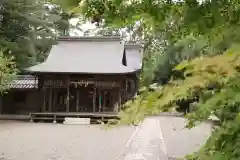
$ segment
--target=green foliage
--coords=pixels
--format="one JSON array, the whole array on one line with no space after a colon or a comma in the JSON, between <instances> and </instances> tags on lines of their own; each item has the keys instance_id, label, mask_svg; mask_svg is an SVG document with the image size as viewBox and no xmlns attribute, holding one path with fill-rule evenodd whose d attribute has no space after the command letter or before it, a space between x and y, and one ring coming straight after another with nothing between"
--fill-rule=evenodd
<instances>
[{"instance_id":1,"label":"green foliage","mask_svg":"<svg viewBox=\"0 0 240 160\"><path fill-rule=\"evenodd\" d=\"M126 109L122 112L123 122L137 123L143 119L147 115L151 115L159 113L163 111L172 110L178 106L178 101L196 99L194 109L185 117L188 119L188 123L187 127L193 127L198 123L206 120L213 115L219 119L220 127L215 130L203 149L193 155L188 157L189 160L223 159L239 159L240 157L239 153L238 136L240 129L239 124L240 86L240 78L239 74L240 70L240 55L238 49L230 49L222 55L218 55L211 57L207 56L203 56L190 61L185 61L180 64L174 69L184 71L184 79L173 79L167 84L158 88L158 89L152 92L145 92L139 95L135 101L126 103Z\"/></svg>"},{"instance_id":2,"label":"green foliage","mask_svg":"<svg viewBox=\"0 0 240 160\"><path fill-rule=\"evenodd\" d=\"M171 70L183 60L189 60L198 56L208 54L208 51L206 50L207 46L207 42L203 37L199 37L197 38L191 35L190 35L176 42L172 45L165 47L165 49L161 52L163 53L151 53L153 54L147 62L148 64L143 69L143 73L145 82L143 82L144 85L148 85L152 83L153 82L157 82L161 84L165 84L170 78L173 74L173 70Z\"/></svg>"},{"instance_id":3,"label":"green foliage","mask_svg":"<svg viewBox=\"0 0 240 160\"><path fill-rule=\"evenodd\" d=\"M0 91L1 93L5 93L8 88L8 85L7 84L15 78L17 72L15 64L13 61L13 57L8 57L4 56L2 52L0 52Z\"/></svg>"},{"instance_id":4,"label":"green foliage","mask_svg":"<svg viewBox=\"0 0 240 160\"><path fill-rule=\"evenodd\" d=\"M1 73L0 82L0 91L2 92L8 88L7 82L11 81L15 74L17 70L21 71L21 69L31 66L43 61L46 57L53 44L55 43L55 37L58 35L68 34L70 28L69 25L69 20L72 15L65 14L60 7L54 4L49 3L44 0L0 0L0 48L1 50L0 61L1 66L0 67Z\"/></svg>"},{"instance_id":5,"label":"green foliage","mask_svg":"<svg viewBox=\"0 0 240 160\"><path fill-rule=\"evenodd\" d=\"M146 106L146 108L151 107L150 111L155 109L152 108L159 108L164 110L170 107L176 107L178 102L183 100L190 99L203 98L205 91L208 93L210 87L214 86L215 87L219 87L225 85L229 80L232 76L236 76L238 73L238 67L240 63L240 59L238 54L232 54L231 49L223 55L218 55L211 57L206 56L202 56L193 60L189 61L188 60L184 61L174 68L176 70L184 72L184 79L173 79L167 84L160 87L159 89L152 92L148 92L148 89L145 94L140 94L136 101L133 101L133 104L125 104L128 106L144 106L145 102L144 99L149 100L150 105ZM136 111L135 109L132 110Z\"/></svg>"},{"instance_id":6,"label":"green foliage","mask_svg":"<svg viewBox=\"0 0 240 160\"><path fill-rule=\"evenodd\" d=\"M4 55L14 56L16 62L17 68L21 69L34 64L39 61L39 55L47 52L51 47L54 41L55 36L53 32L54 26L54 21L58 19L58 16L51 14L48 7L46 7L44 1L32 0L1 0L0 5L0 47L4 49Z\"/></svg>"},{"instance_id":7,"label":"green foliage","mask_svg":"<svg viewBox=\"0 0 240 160\"><path fill-rule=\"evenodd\" d=\"M227 115L231 115L231 114L228 113L232 113L231 120L225 121L221 125L221 127L214 131L212 135L206 143L204 147L193 155L189 156L185 159L192 160L219 160L219 159L223 160L227 160L231 159L235 160L239 159L240 155L239 154L239 140L240 126L239 128L240 117L239 115L232 111L233 112L228 112ZM227 111L228 109L224 110Z\"/></svg>"},{"instance_id":8,"label":"green foliage","mask_svg":"<svg viewBox=\"0 0 240 160\"><path fill-rule=\"evenodd\" d=\"M172 111L170 112L175 111L175 107L169 107L169 105L159 105L158 103L158 99L163 96L163 88L159 86L157 90L150 92L148 88L142 88L141 90L141 94L137 96L134 100L131 100L126 103L125 104L123 109L120 113L121 120L120 123L127 124L137 124L143 120L146 116L151 115L156 115L161 112Z\"/></svg>"}]
</instances>

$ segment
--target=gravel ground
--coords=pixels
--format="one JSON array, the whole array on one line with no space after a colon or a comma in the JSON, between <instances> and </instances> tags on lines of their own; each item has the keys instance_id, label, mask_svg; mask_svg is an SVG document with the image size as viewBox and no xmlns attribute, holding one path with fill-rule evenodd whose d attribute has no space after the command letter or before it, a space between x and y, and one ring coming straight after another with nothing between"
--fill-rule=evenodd
<instances>
[{"instance_id":1,"label":"gravel ground","mask_svg":"<svg viewBox=\"0 0 240 160\"><path fill-rule=\"evenodd\" d=\"M205 143L207 139L211 134L211 125L208 123L203 123L190 130L185 128L184 128L186 120L184 118L180 117L167 117L161 116L159 118L162 131L164 140L166 147L167 152L169 157L175 158L179 158L183 157L188 154L192 153L196 151Z\"/></svg>"},{"instance_id":2,"label":"gravel ground","mask_svg":"<svg viewBox=\"0 0 240 160\"><path fill-rule=\"evenodd\" d=\"M121 155L126 148L124 148L127 142L135 130L135 127L119 127L112 129L105 129L99 125L70 125L46 123L30 123L11 121L0 121L0 160L114 160ZM204 123L190 130L184 128L185 124L185 119L180 117L158 116L160 117L155 117L159 120L159 124L161 128L159 131L154 131L154 133L160 132L158 133L163 136L166 149L167 155L173 159L176 158L180 158L197 150L202 146L211 133L211 125L208 123ZM146 131L139 133L145 133L142 135L153 135L147 132L151 130L146 128L151 124L141 128ZM142 146L146 148L147 143L145 139L140 139L143 145Z\"/></svg>"},{"instance_id":3,"label":"gravel ground","mask_svg":"<svg viewBox=\"0 0 240 160\"><path fill-rule=\"evenodd\" d=\"M0 121L0 160L115 160L119 155L123 149L125 144L135 129L134 127L120 127L112 129L105 129L99 125L66 125L62 124L40 123L31 123L8 121Z\"/></svg>"}]
</instances>

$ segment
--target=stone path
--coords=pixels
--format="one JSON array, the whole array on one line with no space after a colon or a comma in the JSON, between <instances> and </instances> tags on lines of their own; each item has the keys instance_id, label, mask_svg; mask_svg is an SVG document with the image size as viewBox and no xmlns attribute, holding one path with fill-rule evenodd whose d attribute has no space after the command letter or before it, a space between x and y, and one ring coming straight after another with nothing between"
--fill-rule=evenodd
<instances>
[{"instance_id":1,"label":"stone path","mask_svg":"<svg viewBox=\"0 0 240 160\"><path fill-rule=\"evenodd\" d=\"M205 123L201 124L194 128L189 130L189 129L184 128L186 123L185 119L181 117L157 116L159 117L154 117L146 118L143 122L138 128L129 140L125 147L124 151L118 160L173 160L176 158L181 158L188 154L192 153L198 150L205 142L211 133L211 126L209 123Z\"/></svg>"},{"instance_id":2,"label":"stone path","mask_svg":"<svg viewBox=\"0 0 240 160\"><path fill-rule=\"evenodd\" d=\"M160 119L152 118L146 118L143 122L135 132L132 137L126 145L123 153L119 159L120 160L168 160L167 156L166 149L164 142L160 125L159 120Z\"/></svg>"}]
</instances>

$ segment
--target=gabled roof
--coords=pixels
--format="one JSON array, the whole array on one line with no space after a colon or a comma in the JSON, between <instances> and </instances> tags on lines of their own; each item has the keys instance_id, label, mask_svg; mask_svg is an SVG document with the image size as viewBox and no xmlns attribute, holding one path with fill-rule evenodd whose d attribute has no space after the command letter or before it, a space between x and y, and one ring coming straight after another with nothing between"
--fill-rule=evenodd
<instances>
[{"instance_id":1,"label":"gabled roof","mask_svg":"<svg viewBox=\"0 0 240 160\"><path fill-rule=\"evenodd\" d=\"M46 61L42 63L26 69L26 70L31 72L60 73L82 73L105 74L119 74L135 72L137 70L129 66L125 66L122 64L122 60L125 46L121 41L120 37L111 37L109 36L101 37L58 37L58 44L53 46L48 57Z\"/></svg>"},{"instance_id":2,"label":"gabled roof","mask_svg":"<svg viewBox=\"0 0 240 160\"><path fill-rule=\"evenodd\" d=\"M132 43L126 43L125 46L126 58L128 66L129 67L133 69L138 70L142 68L142 63L143 57L141 49L141 45Z\"/></svg>"}]
</instances>

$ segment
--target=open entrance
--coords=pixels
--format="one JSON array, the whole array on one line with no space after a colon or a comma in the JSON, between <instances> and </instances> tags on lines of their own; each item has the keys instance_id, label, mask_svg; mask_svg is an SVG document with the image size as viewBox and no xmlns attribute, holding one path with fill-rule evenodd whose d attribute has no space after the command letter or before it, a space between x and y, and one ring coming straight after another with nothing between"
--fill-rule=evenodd
<instances>
[{"instance_id":1,"label":"open entrance","mask_svg":"<svg viewBox=\"0 0 240 160\"><path fill-rule=\"evenodd\" d=\"M45 99L44 103L45 109L42 111L53 112L107 112L117 112L118 105L120 105L121 101L119 98L120 94L119 89L113 88L114 89L95 88L94 85L90 85L86 86L76 87L72 86L68 89L64 88L47 88L45 89L44 98Z\"/></svg>"},{"instance_id":2,"label":"open entrance","mask_svg":"<svg viewBox=\"0 0 240 160\"><path fill-rule=\"evenodd\" d=\"M65 88L47 88L45 89L44 98L45 99L44 102L45 110L43 111L54 112L66 112L66 98L67 92Z\"/></svg>"},{"instance_id":3,"label":"open entrance","mask_svg":"<svg viewBox=\"0 0 240 160\"><path fill-rule=\"evenodd\" d=\"M116 105L119 105L119 97L118 99L119 94L118 90L110 89L97 89L96 96L97 94L96 99L96 105L99 113L100 112L114 112L118 111L116 109Z\"/></svg>"},{"instance_id":4,"label":"open entrance","mask_svg":"<svg viewBox=\"0 0 240 160\"><path fill-rule=\"evenodd\" d=\"M86 86L78 87L79 88L72 87L70 88L69 99L69 111L72 112L94 112L93 107L93 94L94 90L93 86L89 85L88 86L84 87Z\"/></svg>"}]
</instances>

